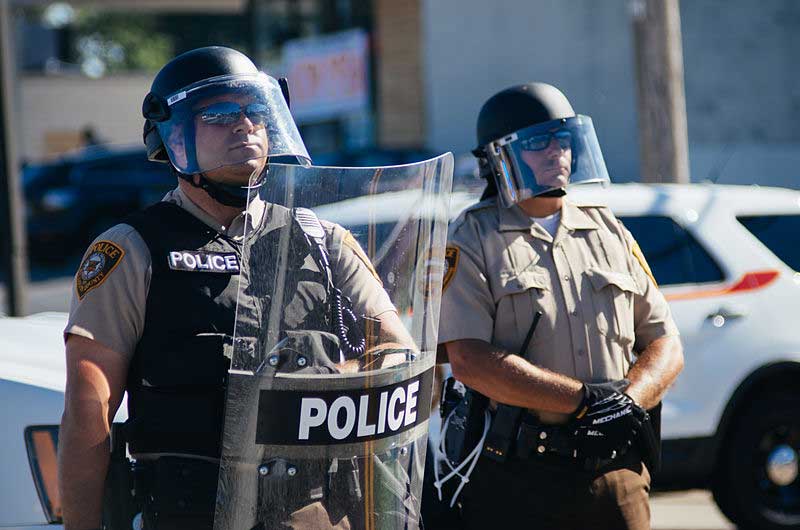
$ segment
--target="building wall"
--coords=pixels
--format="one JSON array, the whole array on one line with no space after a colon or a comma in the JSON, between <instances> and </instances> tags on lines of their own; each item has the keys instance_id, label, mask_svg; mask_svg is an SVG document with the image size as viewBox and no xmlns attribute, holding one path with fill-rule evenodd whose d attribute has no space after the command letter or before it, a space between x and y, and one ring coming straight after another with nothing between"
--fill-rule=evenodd
<instances>
[{"instance_id":1,"label":"building wall","mask_svg":"<svg viewBox=\"0 0 800 530\"><path fill-rule=\"evenodd\" d=\"M87 126L91 126L101 140L116 144L141 144L143 121L141 114L141 103L152 82L152 76L148 74L109 77L95 80L80 76L22 76L19 81L17 97L24 112L17 119L21 129L18 137L20 156L26 161L35 161L54 155L79 141L80 131Z\"/></svg>"},{"instance_id":2,"label":"building wall","mask_svg":"<svg viewBox=\"0 0 800 530\"><path fill-rule=\"evenodd\" d=\"M613 180L640 180L633 44L628 0L508 0L491 4L481 0L422 0L424 77L428 147L463 152L475 147L475 122L480 105L492 94L509 85L532 80L548 81L562 89L578 112L591 115ZM800 2L789 0L768 0L757 3L747 0L681 1L685 78L692 180L698 181L717 175L719 182L776 184L800 187L797 169L800 165L800 70L794 64L800 49Z\"/></svg>"},{"instance_id":3,"label":"building wall","mask_svg":"<svg viewBox=\"0 0 800 530\"><path fill-rule=\"evenodd\" d=\"M596 1L592 0L513 0L491 3L480 0L423 0L423 16L425 47L425 81L427 100L428 147L460 153L476 147L475 122L482 103L494 93L510 85L536 80L555 84L567 95L577 112L592 116L612 177L632 178L636 176L638 165L638 145L636 141L636 107L630 32L625 0Z\"/></svg>"},{"instance_id":4,"label":"building wall","mask_svg":"<svg viewBox=\"0 0 800 530\"><path fill-rule=\"evenodd\" d=\"M681 1L690 153L694 181L717 177L717 182L756 183L800 187L800 71L797 67L797 57L800 52L800 3L793 0L772 0L756 3L744 0Z\"/></svg>"}]
</instances>

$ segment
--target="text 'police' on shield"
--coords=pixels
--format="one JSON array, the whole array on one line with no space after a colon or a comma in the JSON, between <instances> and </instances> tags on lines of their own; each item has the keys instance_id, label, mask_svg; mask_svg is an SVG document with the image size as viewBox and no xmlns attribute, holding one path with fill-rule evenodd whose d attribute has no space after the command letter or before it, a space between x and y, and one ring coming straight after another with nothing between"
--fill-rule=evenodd
<instances>
[{"instance_id":1,"label":"text 'police' on shield","mask_svg":"<svg viewBox=\"0 0 800 530\"><path fill-rule=\"evenodd\" d=\"M390 385L368 388L361 387L349 389L325 391L306 391L262 390L259 397L259 412L255 443L265 445L326 445L348 443L359 443L388 437L412 428L427 420L429 416L433 374L432 368L411 378Z\"/></svg>"}]
</instances>

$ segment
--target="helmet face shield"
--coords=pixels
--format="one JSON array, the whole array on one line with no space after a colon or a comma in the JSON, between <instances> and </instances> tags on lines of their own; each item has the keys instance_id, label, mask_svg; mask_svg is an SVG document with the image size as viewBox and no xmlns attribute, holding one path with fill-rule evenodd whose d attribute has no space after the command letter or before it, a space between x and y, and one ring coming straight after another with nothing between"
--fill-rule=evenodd
<instances>
[{"instance_id":1,"label":"helmet face shield","mask_svg":"<svg viewBox=\"0 0 800 530\"><path fill-rule=\"evenodd\" d=\"M506 208L524 200L547 192L565 187L569 184L610 181L591 119L587 116L579 115L571 118L553 120L522 129L489 143L484 150L493 169L501 202Z\"/></svg>"},{"instance_id":2,"label":"helmet face shield","mask_svg":"<svg viewBox=\"0 0 800 530\"><path fill-rule=\"evenodd\" d=\"M264 73L252 74L240 74L216 77L186 87L167 97L168 119L155 123L170 160L177 170L185 174L203 173L219 169L240 167L254 176L260 175L269 157L296 156L302 165L310 164L310 158L287 106L278 82Z\"/></svg>"}]
</instances>

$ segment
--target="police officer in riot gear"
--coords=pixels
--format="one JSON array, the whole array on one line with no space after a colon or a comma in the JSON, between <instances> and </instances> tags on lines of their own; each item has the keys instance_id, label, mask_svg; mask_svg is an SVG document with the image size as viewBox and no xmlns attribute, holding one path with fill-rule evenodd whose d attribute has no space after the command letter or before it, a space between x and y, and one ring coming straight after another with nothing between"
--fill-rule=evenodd
<instances>
[{"instance_id":1,"label":"police officer in riot gear","mask_svg":"<svg viewBox=\"0 0 800 530\"><path fill-rule=\"evenodd\" d=\"M346 370L364 350L364 333L354 315L372 317L383 341L412 344L371 264L351 234L338 225L317 220L309 211L291 210L265 201L258 192L270 183L268 157L291 156L308 165L309 157L288 109L288 87L260 71L243 53L224 47L206 47L179 55L161 69L143 103L144 137L149 159L170 164L179 185L159 202L99 235L89 248L76 274L69 320L65 331L67 370L65 409L60 433L59 478L66 530L100 528L102 511L105 527L209 528L213 526L227 373L234 345L234 318L238 318L236 339L251 351L253 371L267 359L286 370L328 374ZM274 301L248 286L251 266L276 266L276 247L290 248L284 299ZM281 334L273 351L259 351L259 334L274 305L278 303ZM126 391L128 395L128 422L112 434L112 421ZM127 469L126 446L136 463L131 474L119 473L119 461ZM301 360L292 344L308 344ZM110 438L115 444L110 470Z\"/></svg>"},{"instance_id":2,"label":"police officer in riot gear","mask_svg":"<svg viewBox=\"0 0 800 530\"><path fill-rule=\"evenodd\" d=\"M566 97L555 87L540 82L509 87L491 97L481 108L477 125L478 147L474 152L488 185L481 201L465 210L450 227L439 343L446 351L455 377L487 400L490 422L483 437L471 440L461 454L467 454L477 442L484 445L471 475L459 470L466 484L459 500L466 528L519 527L520 520L535 528L649 528L649 469L657 459L653 422L645 411L656 406L683 366L682 351L676 326L635 240L608 208L598 204L576 204L567 197L568 186L609 180L590 117L576 114Z\"/></svg>"}]
</instances>

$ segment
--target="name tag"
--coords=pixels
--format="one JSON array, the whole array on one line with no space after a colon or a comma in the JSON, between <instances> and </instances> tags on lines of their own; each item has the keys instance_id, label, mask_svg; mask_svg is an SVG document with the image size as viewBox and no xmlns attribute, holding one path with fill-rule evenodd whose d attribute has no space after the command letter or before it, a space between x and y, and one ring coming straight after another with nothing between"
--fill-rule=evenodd
<instances>
[{"instance_id":1,"label":"name tag","mask_svg":"<svg viewBox=\"0 0 800 530\"><path fill-rule=\"evenodd\" d=\"M198 251L170 251L168 257L168 262L170 269L175 270L194 272L205 272L235 274L240 272L238 257L235 253L205 252Z\"/></svg>"}]
</instances>

